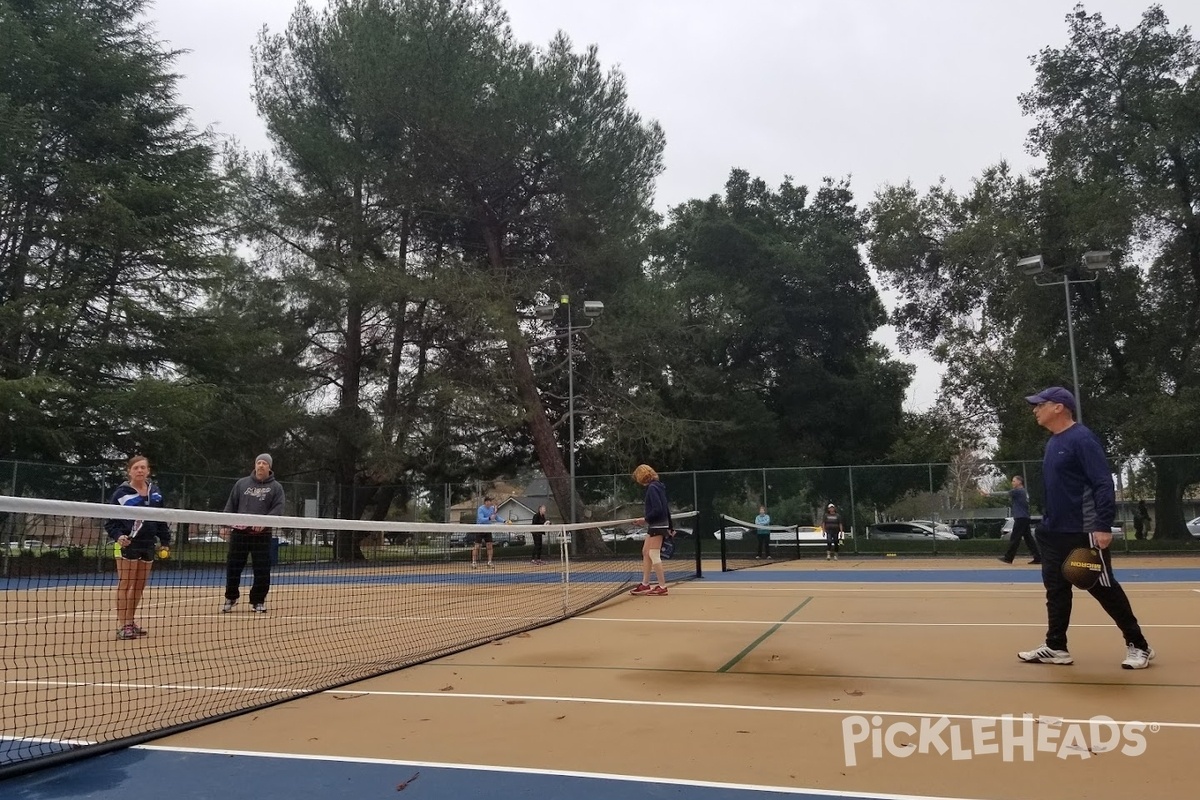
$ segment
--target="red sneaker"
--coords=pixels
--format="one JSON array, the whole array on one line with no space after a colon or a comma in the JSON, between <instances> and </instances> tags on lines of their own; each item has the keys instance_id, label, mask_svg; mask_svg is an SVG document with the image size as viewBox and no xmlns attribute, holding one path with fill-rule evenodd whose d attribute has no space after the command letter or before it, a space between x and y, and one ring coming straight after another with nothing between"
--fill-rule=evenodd
<instances>
[{"instance_id":1,"label":"red sneaker","mask_svg":"<svg viewBox=\"0 0 1200 800\"><path fill-rule=\"evenodd\" d=\"M668 589L664 586L656 586L643 594L651 596L664 596L668 594Z\"/></svg>"},{"instance_id":2,"label":"red sneaker","mask_svg":"<svg viewBox=\"0 0 1200 800\"><path fill-rule=\"evenodd\" d=\"M630 595L642 595L651 593L652 589L650 585L640 583L630 591Z\"/></svg>"}]
</instances>

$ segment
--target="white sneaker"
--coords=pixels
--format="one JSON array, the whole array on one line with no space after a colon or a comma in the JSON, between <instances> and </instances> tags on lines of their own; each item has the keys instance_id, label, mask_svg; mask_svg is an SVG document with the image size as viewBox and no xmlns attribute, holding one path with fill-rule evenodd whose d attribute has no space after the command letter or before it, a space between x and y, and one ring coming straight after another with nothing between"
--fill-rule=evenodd
<instances>
[{"instance_id":1,"label":"white sneaker","mask_svg":"<svg viewBox=\"0 0 1200 800\"><path fill-rule=\"evenodd\" d=\"M226 600L221 610L222 613L230 613L233 609L237 601L233 600Z\"/></svg>"},{"instance_id":2,"label":"white sneaker","mask_svg":"<svg viewBox=\"0 0 1200 800\"><path fill-rule=\"evenodd\" d=\"M1142 669L1147 668L1155 657L1155 651L1148 646L1145 651L1131 644L1127 645L1127 655L1125 659L1121 664L1122 668L1127 669Z\"/></svg>"},{"instance_id":3,"label":"white sneaker","mask_svg":"<svg viewBox=\"0 0 1200 800\"><path fill-rule=\"evenodd\" d=\"M833 560L836 561L838 560L838 555L839 554L835 553L833 555Z\"/></svg>"},{"instance_id":4,"label":"white sneaker","mask_svg":"<svg viewBox=\"0 0 1200 800\"><path fill-rule=\"evenodd\" d=\"M267 613L267 609L264 603L261 603L252 605L252 611L255 613L260 613L264 614Z\"/></svg>"},{"instance_id":5,"label":"white sneaker","mask_svg":"<svg viewBox=\"0 0 1200 800\"><path fill-rule=\"evenodd\" d=\"M1053 649L1043 644L1037 649L1018 653L1018 657L1021 661L1029 663L1041 663L1063 665L1073 664L1073 659L1068 651Z\"/></svg>"},{"instance_id":6,"label":"white sneaker","mask_svg":"<svg viewBox=\"0 0 1200 800\"><path fill-rule=\"evenodd\" d=\"M827 551L826 559L827 561L832 560L832 554L828 552Z\"/></svg>"}]
</instances>

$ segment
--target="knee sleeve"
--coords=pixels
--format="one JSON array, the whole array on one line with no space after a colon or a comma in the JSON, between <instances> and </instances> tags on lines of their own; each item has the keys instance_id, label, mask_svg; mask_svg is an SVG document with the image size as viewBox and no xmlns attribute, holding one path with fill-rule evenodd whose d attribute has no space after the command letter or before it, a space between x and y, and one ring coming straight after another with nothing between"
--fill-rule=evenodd
<instances>
[{"instance_id":1,"label":"knee sleeve","mask_svg":"<svg viewBox=\"0 0 1200 800\"><path fill-rule=\"evenodd\" d=\"M649 549L649 555L651 563L655 565L660 565L662 561L661 553L661 549Z\"/></svg>"}]
</instances>

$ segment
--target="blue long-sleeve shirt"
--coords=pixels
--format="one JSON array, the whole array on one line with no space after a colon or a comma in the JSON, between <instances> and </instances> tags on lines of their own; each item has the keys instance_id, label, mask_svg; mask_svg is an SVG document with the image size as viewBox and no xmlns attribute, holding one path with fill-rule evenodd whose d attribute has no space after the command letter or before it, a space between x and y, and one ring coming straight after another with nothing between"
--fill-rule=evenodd
<instances>
[{"instance_id":1,"label":"blue long-sleeve shirt","mask_svg":"<svg viewBox=\"0 0 1200 800\"><path fill-rule=\"evenodd\" d=\"M123 534L135 538L142 536L157 536L163 545L169 546L171 541L170 529L165 521L147 521L111 518L105 521L104 526L110 540L117 541ZM126 482L118 486L111 496L109 502L126 507L141 507L164 508L164 502L158 486L152 483L148 484L147 493L144 497L130 483Z\"/></svg>"},{"instance_id":2,"label":"blue long-sleeve shirt","mask_svg":"<svg viewBox=\"0 0 1200 800\"><path fill-rule=\"evenodd\" d=\"M476 524L492 524L497 522L496 515L496 510L485 504L477 508Z\"/></svg>"},{"instance_id":3,"label":"blue long-sleeve shirt","mask_svg":"<svg viewBox=\"0 0 1200 800\"><path fill-rule=\"evenodd\" d=\"M1115 496L1112 472L1100 441L1095 433L1079 422L1052 436L1046 444L1043 466L1043 478L1045 486L1044 512L1040 530L1053 533L1070 533L1110 531L1115 515Z\"/></svg>"},{"instance_id":4,"label":"blue long-sleeve shirt","mask_svg":"<svg viewBox=\"0 0 1200 800\"><path fill-rule=\"evenodd\" d=\"M643 516L649 529L673 528L665 486L659 480L653 480L646 487Z\"/></svg>"},{"instance_id":5,"label":"blue long-sleeve shirt","mask_svg":"<svg viewBox=\"0 0 1200 800\"><path fill-rule=\"evenodd\" d=\"M1030 517L1029 503L1027 490L1023 487L1017 487L1010 490L1010 501L1011 513L1014 518L1026 518Z\"/></svg>"}]
</instances>

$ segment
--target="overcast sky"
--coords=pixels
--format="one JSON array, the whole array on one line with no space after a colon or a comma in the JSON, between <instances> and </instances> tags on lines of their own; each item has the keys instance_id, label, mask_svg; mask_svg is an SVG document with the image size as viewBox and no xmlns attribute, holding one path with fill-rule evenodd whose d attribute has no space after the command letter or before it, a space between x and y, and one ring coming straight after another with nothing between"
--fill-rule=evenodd
<instances>
[{"instance_id":1,"label":"overcast sky","mask_svg":"<svg viewBox=\"0 0 1200 800\"><path fill-rule=\"evenodd\" d=\"M943 178L954 188L965 188L983 168L1004 158L1022 170L1034 164L1023 145L1030 122L1022 117L1017 98L1034 80L1029 58L1045 46L1062 47L1073 0L570 0L503 0L517 38L543 45L561 29L580 47L596 43L602 62L625 73L632 108L663 125L666 135L665 172L658 182L657 205L662 211L685 200L720 192L731 168L740 167L776 186L787 175L811 187L826 176L849 177L859 202L867 203L881 185L909 180L923 188ZM159 37L171 47L187 51L178 60L180 101L192 109L195 124L235 137L246 147L264 151L269 145L250 99L252 46L260 30L283 31L296 0L157 0L149 11ZM1125 30L1135 26L1149 3L1132 0L1093 0L1084 6ZM918 365L918 378L909 394L908 407L919 411L935 399L939 370L919 353L900 355ZM1172 25L1200 28L1200 1L1164 0ZM878 337L895 348L890 330Z\"/></svg>"}]
</instances>

